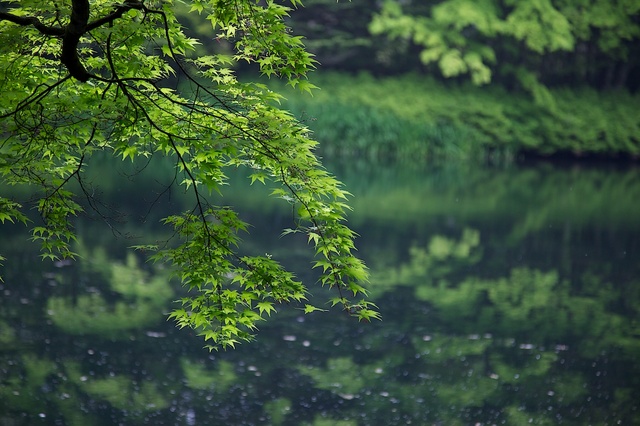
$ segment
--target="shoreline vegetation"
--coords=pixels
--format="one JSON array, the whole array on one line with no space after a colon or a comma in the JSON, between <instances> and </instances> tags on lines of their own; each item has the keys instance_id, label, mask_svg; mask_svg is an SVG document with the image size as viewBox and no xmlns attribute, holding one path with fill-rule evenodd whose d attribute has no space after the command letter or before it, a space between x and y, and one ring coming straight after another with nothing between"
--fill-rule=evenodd
<instances>
[{"instance_id":1,"label":"shoreline vegetation","mask_svg":"<svg viewBox=\"0 0 640 426\"><path fill-rule=\"evenodd\" d=\"M530 95L522 91L510 91L497 85L478 87L470 83L444 82L416 74L379 78L366 73L352 74L333 72L315 72L311 79L312 83L320 87L312 96L290 88L273 79L267 82L271 88L284 95L283 106L308 126L320 144L320 155L361 156L377 160L424 161L446 159L500 162L533 158L609 160L639 161L640 156L640 95L624 91L597 91L591 88L550 90L552 97L545 105L536 104Z\"/></svg>"}]
</instances>

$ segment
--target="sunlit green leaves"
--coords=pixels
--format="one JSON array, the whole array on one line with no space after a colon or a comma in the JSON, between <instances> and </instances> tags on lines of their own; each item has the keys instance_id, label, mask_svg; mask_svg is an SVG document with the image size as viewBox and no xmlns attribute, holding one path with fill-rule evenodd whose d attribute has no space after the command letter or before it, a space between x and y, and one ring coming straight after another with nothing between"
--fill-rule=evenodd
<instances>
[{"instance_id":1,"label":"sunlit green leaves","mask_svg":"<svg viewBox=\"0 0 640 426\"><path fill-rule=\"evenodd\" d=\"M271 313L276 311L273 303L271 302L263 301L265 302L258 302L256 306L258 310L260 315L264 314L265 312L270 317Z\"/></svg>"},{"instance_id":2,"label":"sunlit green leaves","mask_svg":"<svg viewBox=\"0 0 640 426\"><path fill-rule=\"evenodd\" d=\"M535 1L516 2L514 10L509 15L506 20L506 25L512 35L519 40L524 40L528 48L539 53L546 51L563 50L571 50L574 46L575 42L570 23L564 15L553 6L549 0Z\"/></svg>"},{"instance_id":3,"label":"sunlit green leaves","mask_svg":"<svg viewBox=\"0 0 640 426\"><path fill-rule=\"evenodd\" d=\"M598 49L608 57L628 62L631 43L640 36L640 26L637 19L638 7L623 3L598 0L588 2L539 0L511 0L504 2L493 0L447 0L425 4L392 0L386 0L379 12L375 14L369 29L374 34L385 34L392 39L404 39L412 41L423 49L419 58L426 64L436 63L443 76L452 77L468 74L476 85L490 83L492 72L510 73L509 69L532 65L531 73L538 73L540 65L550 63L537 61L542 55L588 49L592 58ZM497 52L503 61L502 68L495 67ZM526 54L516 54L521 49L526 50Z\"/></svg>"},{"instance_id":4,"label":"sunlit green leaves","mask_svg":"<svg viewBox=\"0 0 640 426\"><path fill-rule=\"evenodd\" d=\"M305 304L304 309L303 309L305 314L308 314L317 311L326 312L327 310L319 308L309 304Z\"/></svg>"},{"instance_id":5,"label":"sunlit green leaves","mask_svg":"<svg viewBox=\"0 0 640 426\"><path fill-rule=\"evenodd\" d=\"M74 202L71 198L73 194L70 192L59 188L57 191L39 200L38 210L45 223L45 226L37 226L32 229L32 240L41 243L42 257L46 259L55 260L75 257L75 253L71 251L70 243L77 240L70 221L72 217L77 215L82 210L81 206Z\"/></svg>"},{"instance_id":6,"label":"sunlit green leaves","mask_svg":"<svg viewBox=\"0 0 640 426\"><path fill-rule=\"evenodd\" d=\"M70 19L70 9L56 8L52 2L13 2L8 13L36 18L50 29L35 28L29 23L0 22L0 69L2 73L0 115L3 183L35 185L43 190L37 207L42 219L33 229L32 238L42 244L44 258L73 257L70 247L75 238L72 223L85 204L95 208L96 203L84 180L84 171L94 153L105 152L124 161L170 156L176 167L174 181L193 196L193 210L164 218L163 223L172 229L174 238L158 244L139 244L137 248L155 252L151 259L171 264L188 293L170 315L180 327L191 327L207 341L210 348L229 347L251 339L258 322L274 313L278 303L305 301L308 289L271 256L244 256L240 237L249 227L231 207L219 207L220 187L229 184L226 171L229 167L247 167L251 182L274 183L273 195L292 204L297 215L293 218L292 233L304 232L317 255L322 274L319 282L337 291L342 309L363 320L377 315L366 302L351 303L348 298L365 296L366 267L353 255L355 234L344 225L348 194L336 179L323 169L313 151L317 143L309 138L309 131L288 112L275 107L282 97L261 84L240 82L232 71L236 61L255 63L263 75L283 78L287 84L308 93L316 87L307 80L307 73L316 66L312 55L306 51L301 37L293 35L285 22L292 8L273 2L199 0L190 3L190 13L212 24L217 40L226 42L232 51L200 57L195 54L199 41L187 36L175 16L173 3L125 3L114 10L112 1L91 1L87 28L73 52L90 77L83 83L59 59L63 41L49 32L63 31ZM26 221L19 204L2 198L0 221ZM185 83L177 91L170 78L177 76ZM71 182L81 189L81 195L70 192ZM292 7L300 6L299 0L291 0Z\"/></svg>"},{"instance_id":7,"label":"sunlit green leaves","mask_svg":"<svg viewBox=\"0 0 640 426\"><path fill-rule=\"evenodd\" d=\"M405 14L399 4L394 1L385 2L381 12L375 15L369 29L375 34L387 34L393 38L411 39L423 48L419 58L426 64L436 62L443 76L452 77L469 74L475 84L484 84L490 82L491 66L495 60L495 53L490 45L485 45L463 35L463 31L471 28L485 36L494 36L502 31L503 23L499 17L498 8L491 0L480 1L458 0L451 0L437 4L432 8L430 16L412 16Z\"/></svg>"},{"instance_id":8,"label":"sunlit green leaves","mask_svg":"<svg viewBox=\"0 0 640 426\"><path fill-rule=\"evenodd\" d=\"M22 205L18 203L8 199L0 197L0 223L4 224L5 221L13 223L18 222L25 224L27 223L27 218L25 214L21 212Z\"/></svg>"}]
</instances>

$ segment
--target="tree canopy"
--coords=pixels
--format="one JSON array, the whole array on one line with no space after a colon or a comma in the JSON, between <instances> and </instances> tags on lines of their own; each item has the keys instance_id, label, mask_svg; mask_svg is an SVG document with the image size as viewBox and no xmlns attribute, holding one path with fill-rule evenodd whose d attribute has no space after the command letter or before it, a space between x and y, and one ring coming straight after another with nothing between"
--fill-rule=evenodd
<instances>
[{"instance_id":1,"label":"tree canopy","mask_svg":"<svg viewBox=\"0 0 640 426\"><path fill-rule=\"evenodd\" d=\"M477 84L497 83L509 87L525 88L543 102L546 86L589 86L601 89L626 88L637 91L638 83L632 77L640 68L639 46L640 36L640 4L632 0L522 0L514 1L478 0L437 0L427 1L405 0L356 0L336 6L331 0L306 0L304 12L292 15L292 27L309 39L307 44L325 66L345 70L368 70L379 75L405 73L409 71L426 73L443 78L470 79Z\"/></svg>"},{"instance_id":2,"label":"tree canopy","mask_svg":"<svg viewBox=\"0 0 640 426\"><path fill-rule=\"evenodd\" d=\"M0 221L30 223L27 204L6 193L9 186L22 185L38 192L33 203L39 215L31 228L31 238L41 244L43 259L74 258L74 218L89 209L105 216L99 201L94 197L92 183L84 178L91 157L101 152L125 160L169 158L175 162L174 185L182 185L193 197L191 210L164 218L163 222L173 229L173 237L162 243L137 246L154 252L152 259L170 263L190 293L170 315L181 326L197 329L211 348L226 347L251 339L257 323L274 311L276 302L305 301L308 288L271 256L246 256L240 252L240 234L249 227L231 207L223 205L218 195L222 186L228 184L227 168L246 167L252 182L272 182L273 195L294 206L294 224L283 233L304 233L317 254L313 266L321 271L320 283L336 291L330 303L365 321L379 316L361 284L367 280L366 266L354 255L354 233L345 224L348 192L321 165L313 150L316 145L307 128L289 113L277 107L279 96L259 83L239 81L231 68L236 61L257 64L262 75L282 77L290 85L308 92L314 87L305 76L316 65L299 36L293 35L284 20L300 0L290 0L290 7L271 2L204 0L187 1L126 0L122 2L77 0L49 1L4 1L0 7L0 174ZM190 14L210 22L216 37L206 43L224 42L233 48L231 54L196 55L199 40L188 37L176 14L177 7L187 4Z\"/></svg>"},{"instance_id":3,"label":"tree canopy","mask_svg":"<svg viewBox=\"0 0 640 426\"><path fill-rule=\"evenodd\" d=\"M374 34L384 34L395 39L409 39L421 48L420 59L425 64L435 64L445 78L468 74L476 84L487 84L496 73L504 80L515 80L540 100L545 95L543 85L556 83L581 82L603 87L624 86L629 83L628 77L631 70L640 65L636 54L640 32L640 4L634 1L578 0L475 1L463 0L448 0L424 3L387 0L371 22L370 29Z\"/></svg>"}]
</instances>

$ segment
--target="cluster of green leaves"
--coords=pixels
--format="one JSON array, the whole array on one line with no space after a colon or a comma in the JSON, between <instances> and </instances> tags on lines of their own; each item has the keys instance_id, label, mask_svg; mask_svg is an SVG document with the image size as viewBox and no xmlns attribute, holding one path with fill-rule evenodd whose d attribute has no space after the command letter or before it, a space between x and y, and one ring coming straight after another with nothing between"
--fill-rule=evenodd
<instances>
[{"instance_id":1,"label":"cluster of green leaves","mask_svg":"<svg viewBox=\"0 0 640 426\"><path fill-rule=\"evenodd\" d=\"M280 96L259 84L238 82L230 66L239 60L258 64L261 74L281 76L289 85L309 92L313 86L305 79L314 62L298 37L292 35L284 23L290 8L272 2L258 3L247 0L223 2L213 0L188 2L191 12L210 22L219 39L227 40L234 48L232 58L219 54L200 56L193 54L199 41L186 36L175 14L175 1L132 1L124 2L73 0L65 2L7 2L6 11L0 14L0 156L0 174L3 185L33 185L41 191L37 205L42 224L34 227L31 236L42 244L44 258L74 257L72 218L87 208L107 217L98 200L93 197L94 186L83 178L90 158L100 152L125 159L171 157L176 165L174 180L193 195L193 208L182 215L168 217L164 222L173 228L177 242L139 246L158 251L154 259L172 262L183 283L194 293L182 300L183 307L172 314L180 326L191 326L213 343L210 347L227 347L250 338L257 322L274 309L272 303L304 299L306 288L269 256L248 257L240 255L238 233L248 228L230 208L218 206L212 200L227 182L226 168L245 167L252 170L252 180L275 182L273 195L297 206L298 216L293 231L307 233L319 257L316 266L322 269L322 283L338 290L337 304L363 321L379 316L367 300L351 302L346 292L358 297L367 294L359 283L366 279L366 266L352 254L354 233L344 225L347 192L319 163L308 130L288 113L275 106ZM26 220L16 201L2 197L1 221ZM177 77L186 82L187 91L179 92L170 87ZM72 180L82 195L69 190Z\"/></svg>"},{"instance_id":2,"label":"cluster of green leaves","mask_svg":"<svg viewBox=\"0 0 640 426\"><path fill-rule=\"evenodd\" d=\"M620 64L628 71L630 66L639 66L632 54L640 37L640 25L637 18L640 12L640 5L635 1L579 0L534 0L502 1L443 0L427 4L387 0L371 22L370 29L373 34L385 34L393 39L410 40L421 48L420 59L425 64L435 64L445 78L468 74L476 85L489 83L496 71L517 79L523 87L531 92L538 103L550 105L549 95L544 82L539 81L539 75L562 79L567 75L584 81L586 74L595 74L611 64Z\"/></svg>"},{"instance_id":3,"label":"cluster of green leaves","mask_svg":"<svg viewBox=\"0 0 640 426\"><path fill-rule=\"evenodd\" d=\"M636 113L640 105L640 96L622 92L597 92L591 89L549 89L555 105L553 110L533 103L527 94L510 92L500 87L476 87L469 84L443 84L432 79L411 75L388 78L374 78L366 74L356 76L334 73L317 75L316 80L322 88L309 100L292 92L287 94L287 107L308 122L325 151L387 158L394 157L414 161L440 157L482 159L489 153L512 157L520 153L534 153L546 155L565 152L580 155L626 156L637 157L640 153L640 124Z\"/></svg>"}]
</instances>

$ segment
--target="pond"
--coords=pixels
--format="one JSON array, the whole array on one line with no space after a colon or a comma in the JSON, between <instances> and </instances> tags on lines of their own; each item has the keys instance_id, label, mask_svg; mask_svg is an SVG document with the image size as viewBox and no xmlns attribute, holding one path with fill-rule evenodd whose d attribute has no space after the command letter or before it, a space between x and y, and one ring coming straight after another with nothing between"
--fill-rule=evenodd
<instances>
[{"instance_id":1,"label":"pond","mask_svg":"<svg viewBox=\"0 0 640 426\"><path fill-rule=\"evenodd\" d=\"M640 424L640 169L602 165L532 163L495 167L461 164L422 167L376 164L360 161L328 164L354 195L349 223L359 233L358 250L370 268L372 297L379 307L384 320L363 324L332 310L304 315L298 306L283 306L262 326L255 341L225 352L206 351L200 338L166 320L166 313L182 292L160 265L145 264L144 255L126 248L139 243L141 234L162 240L166 233L148 213L151 201L162 212L181 207L180 193L157 200L152 177L132 185L124 172L123 182L101 180L106 199L123 207L111 220L119 230L111 231L96 217L78 222L80 261L40 262L36 248L26 240L24 230L0 227L0 251L6 258L0 292L0 425L402 425ZM265 196L264 188L248 187L226 193L224 202L238 206L255 226L245 242L246 251L272 254L312 284L314 302L321 305L326 294L314 288L309 255L304 242L278 235L291 221L291 211Z\"/></svg>"}]
</instances>

